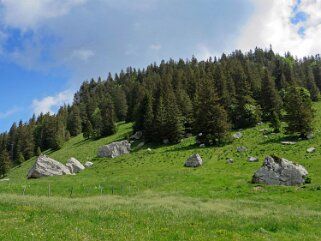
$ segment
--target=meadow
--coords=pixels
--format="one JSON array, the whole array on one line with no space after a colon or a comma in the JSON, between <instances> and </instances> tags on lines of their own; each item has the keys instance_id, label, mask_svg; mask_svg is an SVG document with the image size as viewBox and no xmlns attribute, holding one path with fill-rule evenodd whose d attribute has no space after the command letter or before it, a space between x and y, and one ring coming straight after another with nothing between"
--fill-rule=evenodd
<instances>
[{"instance_id":1,"label":"meadow","mask_svg":"<svg viewBox=\"0 0 321 241\"><path fill-rule=\"evenodd\" d=\"M63 163L73 156L82 162L90 161L94 162L94 166L75 176L66 176L27 180L26 175L36 158L34 158L11 170L8 175L9 181L0 181L0 240L321 240L321 174L321 102L314 105L316 112L314 138L310 140L300 140L294 136L288 136L283 133L263 133L261 130L269 126L265 123L249 129L241 130L243 137L221 147L198 148L194 137L183 139L181 143L176 145L145 145L139 149L135 148L140 142L133 143L133 153L113 159L96 157L97 149L102 145L126 138L132 131L132 123L120 123L118 134L95 141L83 139L81 135L68 141L61 150L54 152L48 150L45 154ZM264 157L272 154L294 161L307 167L312 183L297 187L273 186L251 184L252 175L262 164ZM204 165L196 169L184 168L184 161L193 153L199 153L204 161ZM259 162L255 163L246 162L249 156L259 157ZM280 145L283 140L297 141L295 145ZM241 154L235 150L240 146L247 146L247 151ZM314 153L306 153L308 147L314 147L318 150ZM228 158L235 160L233 164L225 163Z\"/></svg>"}]
</instances>

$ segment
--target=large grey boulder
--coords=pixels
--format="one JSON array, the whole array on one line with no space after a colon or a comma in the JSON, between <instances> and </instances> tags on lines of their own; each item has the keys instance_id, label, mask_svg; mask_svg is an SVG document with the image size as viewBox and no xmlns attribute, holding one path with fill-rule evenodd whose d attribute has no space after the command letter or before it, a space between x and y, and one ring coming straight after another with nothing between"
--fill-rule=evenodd
<instances>
[{"instance_id":1,"label":"large grey boulder","mask_svg":"<svg viewBox=\"0 0 321 241\"><path fill-rule=\"evenodd\" d=\"M305 183L305 179L308 174L307 170L301 165L295 164L291 161L281 158L269 156L265 158L263 165L254 175L252 181L254 183L261 183L269 185L284 185L289 186L300 185Z\"/></svg>"},{"instance_id":2,"label":"large grey boulder","mask_svg":"<svg viewBox=\"0 0 321 241\"><path fill-rule=\"evenodd\" d=\"M189 157L187 161L186 161L184 166L187 167L193 167L193 168L197 167L202 166L203 162L203 161L200 155L198 154L193 154L193 155Z\"/></svg>"},{"instance_id":3,"label":"large grey boulder","mask_svg":"<svg viewBox=\"0 0 321 241\"><path fill-rule=\"evenodd\" d=\"M72 157L67 161L66 165L69 169L71 173L77 173L84 170L85 168L78 160L73 157Z\"/></svg>"},{"instance_id":4,"label":"large grey boulder","mask_svg":"<svg viewBox=\"0 0 321 241\"><path fill-rule=\"evenodd\" d=\"M130 153L131 144L126 140L125 141L121 141L112 143L108 145L102 146L98 151L97 156L100 157L109 157L113 158L126 154Z\"/></svg>"},{"instance_id":5,"label":"large grey boulder","mask_svg":"<svg viewBox=\"0 0 321 241\"><path fill-rule=\"evenodd\" d=\"M43 177L52 176L71 175L70 171L66 166L59 162L44 155L40 155L33 166L29 171L27 175L27 179L34 178L38 178Z\"/></svg>"}]
</instances>

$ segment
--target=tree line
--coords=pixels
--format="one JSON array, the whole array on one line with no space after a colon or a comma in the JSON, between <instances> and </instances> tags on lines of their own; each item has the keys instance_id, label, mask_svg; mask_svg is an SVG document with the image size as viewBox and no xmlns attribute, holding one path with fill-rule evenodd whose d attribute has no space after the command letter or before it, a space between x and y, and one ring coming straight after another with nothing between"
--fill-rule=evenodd
<instances>
[{"instance_id":1,"label":"tree line","mask_svg":"<svg viewBox=\"0 0 321 241\"><path fill-rule=\"evenodd\" d=\"M321 60L319 55L306 57L298 59L287 53L283 56L274 53L272 49L257 49L244 53L238 50L228 55L224 54L219 58L211 58L206 61L198 61L194 56L190 59L175 61L171 59L167 62L163 61L158 65L154 63L143 69L128 68L113 76L109 74L105 80L100 79L85 81L75 95L73 104L69 106L62 106L56 114L43 113L38 116L34 116L27 122L14 123L8 132L0 134L0 176L4 175L10 166L17 165L47 149L59 150L67 140L82 133L85 138L96 139L117 133L117 122L123 121L134 122L134 131L142 131L146 142L177 143L186 135L195 134L199 143L210 145L221 145L230 141L230 129L253 127L260 121L270 122L275 132L281 131L281 121L286 121L288 125L286 132L305 136L312 131L312 122L313 118L312 101L318 101L320 97L321 83Z\"/></svg>"}]
</instances>

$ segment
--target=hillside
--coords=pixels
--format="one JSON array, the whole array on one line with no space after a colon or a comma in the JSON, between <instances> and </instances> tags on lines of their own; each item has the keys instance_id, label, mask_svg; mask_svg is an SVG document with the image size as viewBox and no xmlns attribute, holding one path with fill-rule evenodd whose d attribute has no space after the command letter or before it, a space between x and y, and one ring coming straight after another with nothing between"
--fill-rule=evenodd
<instances>
[{"instance_id":1,"label":"hillside","mask_svg":"<svg viewBox=\"0 0 321 241\"><path fill-rule=\"evenodd\" d=\"M0 182L0 239L9 240L111 240L320 240L321 205L319 201L321 189L321 128L321 103L316 103L315 139L309 140L299 140L295 145L283 146L280 141L292 138L283 134L269 134L269 138L264 138L260 130L269 126L265 124L242 130L243 138L221 147L198 148L194 137L185 139L178 145L145 145L141 150L134 150L131 154L113 159L95 157L99 146L124 138L132 132L132 124L120 123L118 134L96 141L86 140L80 135L66 142L60 151L45 153L62 162L73 156L83 162L90 160L94 162L94 167L74 176L55 177L36 180L26 180L26 173L34 162L34 158L11 170L8 176L11 180ZM269 154L275 154L306 166L313 183L301 187L293 187L254 185L250 182L253 174L262 164L263 158ZM202 156L205 162L203 167L196 169L183 168L184 161L192 154L197 152ZM257 163L247 163L247 156L256 156L261 160ZM244 153L236 153L237 146L245 146L249 149ZM316 153L307 154L306 149L310 147L318 148ZM235 164L229 164L225 162L229 158L234 158ZM47 197L50 183L51 196ZM146 148L152 148L151 153Z\"/></svg>"}]
</instances>

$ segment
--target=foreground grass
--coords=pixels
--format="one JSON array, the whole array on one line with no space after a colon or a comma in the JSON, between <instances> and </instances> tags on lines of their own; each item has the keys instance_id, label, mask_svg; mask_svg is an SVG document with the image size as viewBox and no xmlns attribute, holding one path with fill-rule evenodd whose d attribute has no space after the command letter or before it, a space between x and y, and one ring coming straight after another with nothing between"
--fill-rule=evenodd
<instances>
[{"instance_id":1,"label":"foreground grass","mask_svg":"<svg viewBox=\"0 0 321 241\"><path fill-rule=\"evenodd\" d=\"M36 180L26 180L26 174L34 162L35 158L24 163L19 167L13 169L8 175L9 181L0 181L0 240L159 240L321 240L320 219L321 205L320 201L321 187L321 102L314 105L317 111L315 137L311 140L301 140L281 134L268 134L268 138L264 138L264 134L260 130L268 126L264 124L250 129L242 130L243 138L222 147L198 148L193 137L185 139L179 145L165 146L148 145L127 155L113 159L96 157L97 150L101 145L122 139L131 134L132 124L120 124L118 134L97 141L85 140L80 136L73 138L65 144L64 148L56 152L47 152L46 154L63 163L73 156L82 162L93 161L94 167L74 176L53 177ZM275 154L306 166L313 183L298 187L267 186L251 184L252 175L260 167L265 156ZM197 152L203 157L204 166L197 169L188 169L183 167L184 161L192 154ZM298 143L290 146L282 146L279 141L293 139ZM260 163L250 163L246 161L248 156L259 157ZM244 153L236 153L237 146L246 146L248 150ZM318 152L310 154L305 153L308 147L315 147ZM234 164L226 164L227 158L234 158ZM150 153L147 148L153 148Z\"/></svg>"},{"instance_id":2,"label":"foreground grass","mask_svg":"<svg viewBox=\"0 0 321 241\"><path fill-rule=\"evenodd\" d=\"M51 198L43 197L8 195L0 195L0 240L7 240L252 240L320 240L321 234L320 226L321 212L320 204L312 209L301 206L292 206L269 201L262 202L240 199L236 200L226 199L218 199L214 200L194 198L185 198L152 193L148 192L140 196L127 198L116 196L93 197L87 198Z\"/></svg>"}]
</instances>

